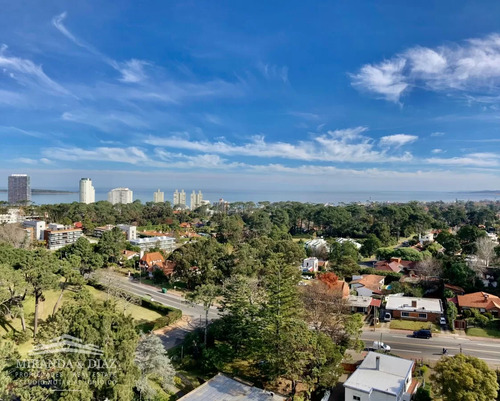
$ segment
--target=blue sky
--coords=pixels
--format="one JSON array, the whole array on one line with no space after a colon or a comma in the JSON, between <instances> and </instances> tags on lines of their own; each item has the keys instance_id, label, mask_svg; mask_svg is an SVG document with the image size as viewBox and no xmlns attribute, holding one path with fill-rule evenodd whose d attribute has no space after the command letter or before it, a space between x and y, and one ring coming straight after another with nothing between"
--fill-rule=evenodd
<instances>
[{"instance_id":1,"label":"blue sky","mask_svg":"<svg viewBox=\"0 0 500 401\"><path fill-rule=\"evenodd\" d=\"M500 34L500 2L441 1L437 2L365 1L333 2L147 1L125 1L97 1L0 1L0 142L1 176L23 171L31 174L34 187L76 188L80 176L90 176L98 188L123 185L138 189L174 186L229 189L280 190L475 190L500 188Z\"/></svg>"}]
</instances>

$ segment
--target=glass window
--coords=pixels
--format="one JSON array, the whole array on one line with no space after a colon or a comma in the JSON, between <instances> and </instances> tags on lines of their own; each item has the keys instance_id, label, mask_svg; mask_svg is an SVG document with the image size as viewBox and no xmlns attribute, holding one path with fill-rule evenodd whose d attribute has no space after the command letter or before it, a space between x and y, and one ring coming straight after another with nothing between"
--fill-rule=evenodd
<instances>
[{"instance_id":1,"label":"glass window","mask_svg":"<svg viewBox=\"0 0 500 401\"><path fill-rule=\"evenodd\" d=\"M423 319L427 318L427 314L425 313L419 313L419 318L425 318Z\"/></svg>"},{"instance_id":2,"label":"glass window","mask_svg":"<svg viewBox=\"0 0 500 401\"><path fill-rule=\"evenodd\" d=\"M402 317L409 317L409 315L410 317L409 312L402 312Z\"/></svg>"},{"instance_id":3,"label":"glass window","mask_svg":"<svg viewBox=\"0 0 500 401\"><path fill-rule=\"evenodd\" d=\"M354 395L353 398L353 400L359 401L362 399L358 396Z\"/></svg>"}]
</instances>

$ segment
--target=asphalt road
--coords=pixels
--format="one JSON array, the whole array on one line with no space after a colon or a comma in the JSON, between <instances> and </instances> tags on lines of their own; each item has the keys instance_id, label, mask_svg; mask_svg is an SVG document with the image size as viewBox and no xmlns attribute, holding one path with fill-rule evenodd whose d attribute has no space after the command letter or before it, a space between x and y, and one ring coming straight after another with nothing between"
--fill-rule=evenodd
<instances>
[{"instance_id":1,"label":"asphalt road","mask_svg":"<svg viewBox=\"0 0 500 401\"><path fill-rule=\"evenodd\" d=\"M374 341L382 341L391 347L391 353L402 357L414 359L422 359L425 361L436 361L442 357L442 349L447 347L448 355L452 356L461 352L465 354L474 356L482 359L491 366L500 366L500 341L495 339L477 338L440 334L433 335L431 339L423 339L410 337L410 333L389 331L364 331L361 337L367 347L370 347Z\"/></svg>"}]
</instances>

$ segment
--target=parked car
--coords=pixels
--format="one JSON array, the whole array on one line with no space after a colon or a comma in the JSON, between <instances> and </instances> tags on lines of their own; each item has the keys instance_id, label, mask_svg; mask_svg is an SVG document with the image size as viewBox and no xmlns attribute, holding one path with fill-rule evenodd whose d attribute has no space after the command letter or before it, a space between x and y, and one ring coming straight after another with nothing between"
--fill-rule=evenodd
<instances>
[{"instance_id":1,"label":"parked car","mask_svg":"<svg viewBox=\"0 0 500 401\"><path fill-rule=\"evenodd\" d=\"M388 312L384 313L384 315L383 319L386 323L387 322L391 321L392 317L390 313Z\"/></svg>"},{"instance_id":2,"label":"parked car","mask_svg":"<svg viewBox=\"0 0 500 401\"><path fill-rule=\"evenodd\" d=\"M440 325L445 325L447 324L446 319L445 317L440 317L439 321Z\"/></svg>"},{"instance_id":3,"label":"parked car","mask_svg":"<svg viewBox=\"0 0 500 401\"><path fill-rule=\"evenodd\" d=\"M413 333L413 337L416 338L424 338L428 339L432 337L432 334L430 330L422 329L421 330L415 331Z\"/></svg>"},{"instance_id":4,"label":"parked car","mask_svg":"<svg viewBox=\"0 0 500 401\"><path fill-rule=\"evenodd\" d=\"M385 352L390 352L391 348L391 347L383 342L378 341L374 341L372 347L371 346L370 350L378 351L376 350L382 350Z\"/></svg>"}]
</instances>

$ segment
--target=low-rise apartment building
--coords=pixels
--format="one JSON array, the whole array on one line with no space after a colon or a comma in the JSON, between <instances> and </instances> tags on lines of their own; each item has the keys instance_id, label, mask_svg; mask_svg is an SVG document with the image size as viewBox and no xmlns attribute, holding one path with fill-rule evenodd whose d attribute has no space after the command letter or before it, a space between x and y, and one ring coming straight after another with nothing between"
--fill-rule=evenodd
<instances>
[{"instance_id":1,"label":"low-rise apartment building","mask_svg":"<svg viewBox=\"0 0 500 401\"><path fill-rule=\"evenodd\" d=\"M137 246L144 252L157 247L167 252L172 252L175 248L176 241L175 238L166 236L159 236L157 237L139 238L129 241L132 246Z\"/></svg>"},{"instance_id":2,"label":"low-rise apartment building","mask_svg":"<svg viewBox=\"0 0 500 401\"><path fill-rule=\"evenodd\" d=\"M75 243L83 234L82 229L72 228L67 228L63 226L59 225L49 225L49 229L43 231L43 238L46 243L46 247L50 250L56 250L68 245Z\"/></svg>"}]
</instances>

